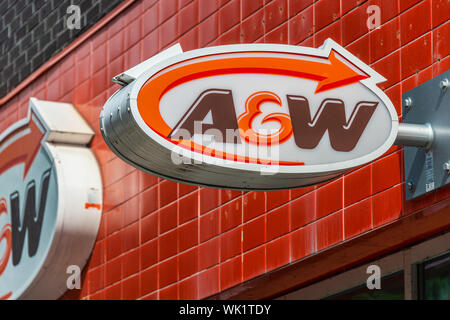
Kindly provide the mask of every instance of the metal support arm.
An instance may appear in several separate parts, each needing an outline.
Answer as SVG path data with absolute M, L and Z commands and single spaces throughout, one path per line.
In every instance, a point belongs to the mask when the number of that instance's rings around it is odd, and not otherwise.
M 424 124 L 420 124 L 400 123 L 398 132 L 397 137 L 394 143 L 396 145 L 402 146 L 421 147 L 428 149 L 431 147 L 433 141 L 434 135 L 432 127 L 429 123 Z

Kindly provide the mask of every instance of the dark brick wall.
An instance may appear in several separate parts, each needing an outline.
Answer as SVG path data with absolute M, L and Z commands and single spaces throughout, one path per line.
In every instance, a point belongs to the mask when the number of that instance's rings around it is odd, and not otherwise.
M 0 0 L 0 97 L 3 97 L 34 71 L 69 44 L 76 38 L 102 18 L 124 0 Z M 80 6 L 81 12 L 81 29 L 70 30 L 66 27 L 67 13 L 67 9 L 71 4 Z

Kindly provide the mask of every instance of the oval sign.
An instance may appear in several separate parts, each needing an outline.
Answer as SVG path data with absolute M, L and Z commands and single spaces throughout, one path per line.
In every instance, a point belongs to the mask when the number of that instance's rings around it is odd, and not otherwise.
M 320 49 L 284 45 L 252 44 L 222 46 L 189 51 L 164 60 L 148 69 L 134 81 L 114 94 L 107 102 L 101 116 L 102 133 L 110 148 L 124 160 L 142 170 L 173 180 L 201 185 L 226 188 L 267 190 L 298 187 L 322 182 L 334 178 L 346 170 L 374 160 L 390 148 L 397 134 L 398 118 L 394 107 L 387 97 L 375 84 L 386 80 L 330 38 Z

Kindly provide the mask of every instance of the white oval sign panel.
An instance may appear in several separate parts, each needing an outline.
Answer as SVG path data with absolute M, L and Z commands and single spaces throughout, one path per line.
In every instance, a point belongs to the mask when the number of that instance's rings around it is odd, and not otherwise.
M 221 46 L 190 51 L 168 58 L 146 70 L 134 81 L 114 94 L 107 102 L 101 116 L 101 128 L 105 140 L 114 152 L 127 162 L 145 171 L 174 180 L 201 185 L 227 188 L 268 190 L 298 187 L 322 182 L 334 178 L 346 170 L 374 160 L 391 147 L 397 134 L 398 118 L 390 99 L 375 85 L 385 79 L 331 39 L 318 49 L 284 45 L 254 44 Z
M 71 104 L 42 101 L 31 98 L 28 117 L 17 122 L 0 134 L 0 299 L 56 299 L 69 289 L 80 289 L 80 273 L 88 259 L 96 239 L 101 216 L 102 202 L 102 182 L 99 168 L 94 153 L 87 147 L 94 134 Z

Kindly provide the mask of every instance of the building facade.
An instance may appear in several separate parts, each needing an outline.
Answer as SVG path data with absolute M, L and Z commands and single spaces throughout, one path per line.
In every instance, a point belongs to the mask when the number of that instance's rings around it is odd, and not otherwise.
M 326 38 L 332 38 L 386 78 L 380 86 L 392 101 L 400 117 L 402 113 L 402 94 L 450 69 L 450 2 L 445 0 L 125 0 L 116 6 L 18 84 L 0 98 L 0 132 L 27 115 L 29 98 L 72 103 L 96 133 L 90 145 L 100 164 L 103 181 L 103 208 L 99 230 L 92 253 L 82 273 L 80 289 L 68 290 L 61 299 L 259 299 L 269 298 L 292 299 L 325 298 L 449 299 L 450 187 L 442 187 L 413 200 L 406 200 L 403 147 L 394 146 L 377 160 L 348 172 L 333 181 L 314 186 L 282 191 L 250 192 L 213 189 L 182 184 L 143 173 L 119 159 L 105 144 L 99 130 L 99 115 L 104 102 L 121 87 L 110 79 L 176 43 L 180 43 L 184 51 L 210 46 L 241 43 L 276 43 L 315 47 L 321 46 Z M 381 278 L 381 290 L 369 290 L 365 282 L 378 266 Z

